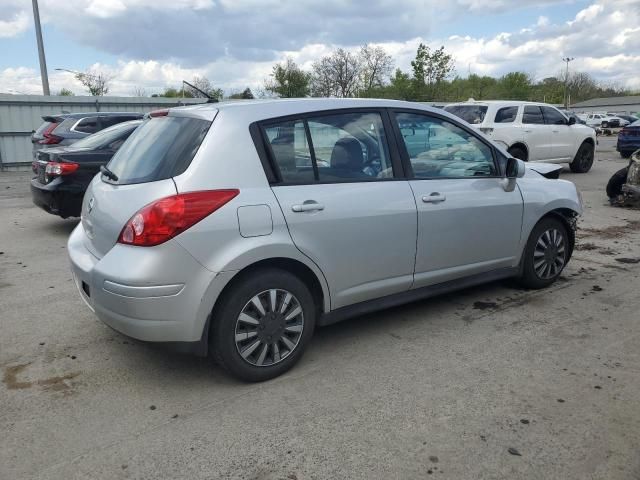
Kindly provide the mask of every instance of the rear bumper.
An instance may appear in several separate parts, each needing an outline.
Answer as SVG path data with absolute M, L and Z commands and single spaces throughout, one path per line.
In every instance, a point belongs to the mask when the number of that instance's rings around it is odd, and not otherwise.
M 232 275 L 226 272 L 217 274 L 206 269 L 175 241 L 149 248 L 128 246 L 117 244 L 100 260 L 85 247 L 86 235 L 80 223 L 72 233 L 68 242 L 68 250 L 73 276 L 79 293 L 85 302 L 105 324 L 129 337 L 148 342 L 171 342 L 182 351 L 193 351 L 194 343 L 202 343 L 208 318 L 219 293 Z
M 67 188 L 57 180 L 45 185 L 39 182 L 37 178 L 31 179 L 31 191 L 33 203 L 47 212 L 64 218 L 71 217 L 80 217 L 84 192 L 76 188 Z

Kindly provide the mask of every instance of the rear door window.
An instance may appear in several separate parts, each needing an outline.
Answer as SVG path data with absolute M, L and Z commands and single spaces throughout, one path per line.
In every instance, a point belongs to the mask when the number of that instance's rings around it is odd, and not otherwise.
M 271 149 L 272 155 L 279 170 L 283 182 L 296 184 L 303 183 L 314 183 L 314 171 L 304 123 L 301 119 L 294 121 L 289 121 L 273 125 L 265 128 L 265 132 Z
M 324 183 L 368 181 L 393 178 L 394 174 L 391 162 L 381 115 L 376 112 L 348 113 L 319 116 L 266 124 L 263 129 L 275 164 L 280 174 L 280 180 L 284 183 Z
M 149 119 L 136 129 L 117 152 L 107 166 L 118 178 L 117 184 L 130 184 L 157 181 L 177 176 L 185 171 L 193 159 L 209 129 L 211 122 L 197 118 L 165 116 Z
M 524 107 L 522 122 L 524 124 L 544 124 L 544 119 L 541 108 L 538 106 L 531 106 L 529 105 Z
M 446 111 L 464 120 L 470 124 L 480 124 L 483 122 L 488 109 L 488 106 L 476 105 L 453 105 L 445 107 L 445 111 Z
M 518 106 L 511 106 L 509 107 L 504 107 L 499 109 L 496 113 L 495 119 L 495 123 L 510 123 L 514 122 L 518 112 Z

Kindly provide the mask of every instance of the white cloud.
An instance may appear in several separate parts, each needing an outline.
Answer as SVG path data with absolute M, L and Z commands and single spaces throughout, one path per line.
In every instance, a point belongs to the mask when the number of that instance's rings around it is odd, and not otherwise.
M 13 37 L 27 30 L 30 23 L 30 19 L 28 13 L 24 11 L 19 11 L 6 20 L 1 18 L 0 19 L 0 38 L 8 38 Z
M 526 29 L 513 29 L 482 36 L 458 35 L 437 39 L 429 37 L 428 22 L 446 18 L 455 26 L 453 12 L 484 10 L 502 11 L 510 8 L 557 3 L 546 0 L 512 2 L 505 0 L 455 0 L 445 5 L 435 0 L 373 0 L 366 10 L 343 0 L 299 0 L 293 4 L 272 0 L 71 0 L 61 3 L 56 0 L 59 16 L 47 19 L 62 29 L 67 28 L 62 18 L 73 9 L 84 13 L 93 47 L 115 53 L 122 59 L 113 65 L 96 65 L 92 67 L 112 74 L 111 94 L 129 95 L 135 87 L 142 87 L 149 94 L 170 86 L 179 87 L 182 79 L 190 80 L 195 75 L 203 75 L 228 92 L 240 90 L 248 86 L 254 90 L 261 87 L 274 62 L 290 56 L 303 68 L 310 69 L 313 61 L 339 46 L 355 49 L 366 40 L 382 46 L 395 58 L 397 67 L 408 72 L 418 44 L 422 42 L 436 48 L 442 45 L 455 56 L 457 73 L 463 77 L 469 72 L 497 76 L 516 70 L 528 72 L 538 79 L 558 74 L 563 67 L 562 56 L 576 57 L 570 66 L 574 70 L 585 71 L 602 80 L 638 89 L 640 84 L 640 0 L 597 0 L 580 11 L 569 22 L 558 22 L 546 15 L 534 17 Z M 35 70 L 15 68 L 0 71 L 0 90 L 33 88 L 33 94 L 40 91 L 38 75 Z M 51 78 L 53 91 L 65 86 L 80 95 L 82 89 L 70 74 L 55 73 Z M 214 33 L 211 38 L 199 31 L 203 23 Z M 440 17 L 429 18 L 435 14 L 430 4 L 440 7 Z M 140 8 L 149 13 L 148 17 L 137 17 Z M 160 17 L 154 16 L 163 9 L 168 12 L 170 23 L 161 11 Z M 41 0 L 42 4 L 52 6 L 55 0 Z M 263 22 L 255 23 L 257 17 L 264 17 Z M 222 20 L 211 20 L 221 13 Z M 78 16 L 71 19 L 78 25 Z

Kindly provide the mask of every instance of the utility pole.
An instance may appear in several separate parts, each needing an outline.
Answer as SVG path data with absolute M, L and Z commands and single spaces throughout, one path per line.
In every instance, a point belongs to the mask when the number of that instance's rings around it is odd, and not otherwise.
M 37 40 L 41 75 L 43 90 L 43 95 L 49 96 L 50 94 L 49 84 L 44 50 L 40 19 L 38 4 L 37 0 L 32 0 L 34 19 Z
M 567 63 L 566 64 L 565 84 L 564 87 L 564 97 L 565 109 L 567 109 L 568 111 L 569 105 L 568 85 L 569 77 L 569 63 L 575 59 L 574 57 L 566 57 L 562 60 Z

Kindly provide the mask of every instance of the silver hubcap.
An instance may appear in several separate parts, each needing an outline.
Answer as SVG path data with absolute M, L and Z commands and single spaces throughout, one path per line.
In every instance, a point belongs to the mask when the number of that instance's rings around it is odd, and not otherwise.
M 537 276 L 544 280 L 556 277 L 563 270 L 565 263 L 565 241 L 563 236 L 557 229 L 553 228 L 542 233 L 538 239 L 534 252 L 534 258 L 533 265 Z
M 249 300 L 242 310 L 236 322 L 235 335 L 235 340 L 237 351 L 244 360 L 252 365 L 261 367 L 275 365 L 289 356 L 296 348 L 302 335 L 304 327 L 304 317 L 301 305 L 295 296 L 286 290 L 276 289 L 270 289 L 257 294 Z

